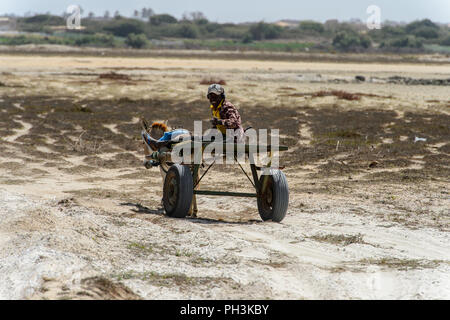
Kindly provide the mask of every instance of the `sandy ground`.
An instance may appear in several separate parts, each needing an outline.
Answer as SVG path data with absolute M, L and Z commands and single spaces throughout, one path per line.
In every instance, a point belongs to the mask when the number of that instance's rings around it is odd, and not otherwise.
M 22 56 L 2 55 L 0 59 L 0 110 L 1 130 L 0 183 L 0 299 L 450 299 L 450 273 L 449 124 L 450 98 L 447 86 L 411 86 L 387 83 L 383 79 L 396 75 L 418 78 L 450 78 L 450 65 L 318 63 L 151 58 L 119 58 Z M 199 213 L 197 218 L 175 219 L 166 216 L 160 206 L 162 190 L 159 170 L 142 168 L 138 121 L 141 114 L 155 120 L 168 119 L 174 127 L 209 118 L 203 81 L 209 77 L 226 80 L 228 98 L 240 108 L 245 123 L 258 127 L 278 128 L 291 150 L 281 155 L 290 189 L 290 204 L 287 216 L 281 223 L 261 222 L 254 199 L 198 197 Z M 247 191 L 251 186 L 238 168 L 214 167 L 201 183 L 206 189 L 221 187 Z M 363 94 L 358 101 L 340 99 L 333 95 L 313 97 L 314 92 L 340 90 Z M 129 77 L 124 80 L 100 79 L 99 74 L 115 72 Z M 324 130 L 326 126 L 345 131 L 337 135 Z M 356 75 L 364 75 L 368 80 L 362 83 L 353 81 Z M 414 142 L 415 136 L 427 138 L 427 142 Z M 181 119 L 180 114 L 187 108 L 192 111 Z

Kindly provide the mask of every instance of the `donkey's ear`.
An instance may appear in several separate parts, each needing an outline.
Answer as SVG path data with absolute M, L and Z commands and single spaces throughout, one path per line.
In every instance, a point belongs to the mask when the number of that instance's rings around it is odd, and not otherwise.
M 145 120 L 146 119 L 142 117 L 141 119 L 141 123 L 142 129 L 146 131 L 147 132 L 149 132 L 150 128 L 149 123 Z

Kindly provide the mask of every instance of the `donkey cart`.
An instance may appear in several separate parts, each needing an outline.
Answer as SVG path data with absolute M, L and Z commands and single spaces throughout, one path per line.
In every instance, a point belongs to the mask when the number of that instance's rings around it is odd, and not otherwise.
M 271 168 L 272 154 L 273 148 L 269 145 L 245 145 L 243 150 L 250 163 L 250 167 L 252 175 L 252 180 L 248 175 L 237 160 L 238 146 L 236 143 L 223 143 L 222 149 L 234 156 L 234 163 L 237 163 L 252 185 L 255 191 L 250 193 L 238 192 L 203 190 L 198 189 L 200 182 L 215 162 L 212 162 L 199 178 L 200 166 L 204 167 L 203 160 L 203 154 L 205 147 L 216 142 L 185 141 L 178 144 L 186 143 L 190 144 L 191 154 L 194 159 L 200 159 L 189 163 L 171 163 L 168 157 L 171 150 L 155 152 L 150 156 L 158 164 L 165 163 L 168 170 L 163 169 L 166 173 L 164 181 L 163 194 L 163 205 L 167 215 L 171 217 L 183 218 L 187 216 L 190 210 L 196 195 L 220 196 L 243 197 L 256 197 L 259 214 L 263 221 L 271 220 L 275 222 L 279 222 L 283 220 L 287 211 L 289 199 L 289 192 L 286 177 L 280 168 Z M 254 154 L 263 152 L 267 152 L 269 156 L 269 161 L 266 166 L 256 166 Z M 284 151 L 289 148 L 286 146 L 278 146 L 277 150 Z M 214 157 L 221 156 L 225 157 L 225 151 L 221 154 L 216 153 Z M 201 144 L 201 148 L 199 145 L 195 148 L 196 143 Z

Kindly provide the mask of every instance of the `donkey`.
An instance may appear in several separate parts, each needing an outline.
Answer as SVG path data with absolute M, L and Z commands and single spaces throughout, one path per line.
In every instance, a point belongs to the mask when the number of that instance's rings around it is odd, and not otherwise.
M 167 125 L 167 121 L 163 122 L 154 122 L 150 127 L 146 119 L 141 119 L 142 129 L 150 135 L 150 141 L 143 139 L 144 154 L 145 156 L 144 165 L 146 168 L 150 168 L 147 158 L 152 152 L 157 151 L 165 152 L 170 151 L 167 143 L 180 141 L 187 136 L 191 136 L 189 131 L 182 129 L 180 130 L 170 131 Z M 166 173 L 172 164 L 171 162 L 164 161 L 159 164 L 160 173 L 162 178 L 162 183 L 164 184 Z M 194 193 L 191 206 L 188 214 L 192 217 L 197 217 L 197 212 L 198 212 L 196 200 L 196 196 Z M 197 182 L 196 189 L 199 187 Z

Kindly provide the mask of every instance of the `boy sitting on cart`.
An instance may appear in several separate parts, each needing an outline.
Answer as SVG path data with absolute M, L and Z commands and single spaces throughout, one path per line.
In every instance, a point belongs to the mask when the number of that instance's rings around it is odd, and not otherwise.
M 230 102 L 226 100 L 225 89 L 219 84 L 213 84 L 209 86 L 207 94 L 207 98 L 211 104 L 210 107 L 212 114 L 213 118 L 211 121 L 213 128 L 217 128 L 222 134 L 225 138 L 227 128 L 228 129 L 234 129 L 234 142 L 243 142 L 244 138 L 244 132 L 243 128 L 241 124 L 241 117 L 238 111 L 234 105 Z

